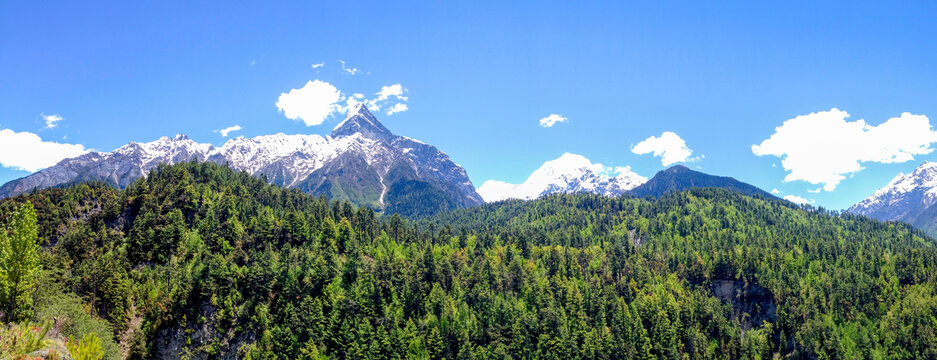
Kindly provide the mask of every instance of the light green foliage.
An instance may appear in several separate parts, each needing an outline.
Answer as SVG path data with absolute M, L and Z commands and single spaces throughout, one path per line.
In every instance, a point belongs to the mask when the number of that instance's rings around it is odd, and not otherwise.
M 40 246 L 38 242 L 38 235 L 36 213 L 32 204 L 27 202 L 12 213 L 5 228 L 0 228 L 0 312 L 6 315 L 7 320 L 15 320 L 28 318 L 31 314 L 32 308 L 32 292 L 36 283 L 40 268 L 39 257 Z
M 55 321 L 59 321 L 60 336 L 66 337 L 70 339 L 78 339 L 88 334 L 94 334 L 99 340 L 107 359 L 118 359 L 118 347 L 114 339 L 112 327 L 106 320 L 93 316 L 87 312 L 87 308 L 79 297 L 73 294 L 63 294 L 63 289 L 50 281 L 47 276 L 43 276 L 40 281 L 35 303 L 36 315 L 41 321 L 51 323 Z
M 13 323 L 8 327 L 4 326 L 0 326 L 0 359 L 8 359 L 21 358 L 32 352 L 46 348 L 51 342 L 47 338 L 51 324 L 47 323 L 41 326 L 26 323 L 18 324 Z
M 90 333 L 83 336 L 79 341 L 72 341 L 66 345 L 73 360 L 101 360 L 104 356 L 104 352 L 101 345 L 101 341 L 94 333 Z

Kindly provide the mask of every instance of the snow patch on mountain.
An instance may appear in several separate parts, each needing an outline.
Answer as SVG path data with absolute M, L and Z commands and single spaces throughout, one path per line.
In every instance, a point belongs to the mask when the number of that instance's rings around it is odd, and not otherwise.
M 925 162 L 909 174 L 899 173 L 889 184 L 878 190 L 874 194 L 849 208 L 849 212 L 868 216 L 883 220 L 898 220 L 902 221 L 918 212 L 928 208 L 937 203 L 937 162 Z
M 522 199 L 526 200 L 535 199 L 541 196 L 554 193 L 568 193 L 585 192 L 599 194 L 607 196 L 617 196 L 647 181 L 645 177 L 638 175 L 626 167 L 610 168 L 598 163 L 593 163 L 584 156 L 570 153 L 565 153 L 557 159 L 545 162 L 542 166 L 533 172 L 524 183 L 515 184 L 494 180 L 486 181 L 477 191 L 487 203 L 507 199 Z

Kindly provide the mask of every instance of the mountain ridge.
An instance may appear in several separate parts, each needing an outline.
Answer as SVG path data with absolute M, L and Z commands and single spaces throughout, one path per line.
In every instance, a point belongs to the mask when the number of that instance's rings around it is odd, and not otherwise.
M 629 195 L 640 197 L 650 196 L 659 197 L 671 192 L 677 192 L 694 188 L 716 187 L 736 191 L 749 196 L 759 196 L 769 199 L 775 199 L 775 196 L 753 185 L 739 181 L 732 177 L 712 175 L 690 169 L 682 165 L 676 165 L 667 169 L 660 171 L 651 179 L 628 191 Z
M 589 193 L 612 197 L 627 195 L 638 197 L 652 196 L 659 197 L 671 192 L 678 192 L 695 188 L 715 187 L 728 189 L 750 196 L 760 196 L 770 200 L 778 198 L 753 185 L 742 182 L 730 177 L 712 175 L 693 170 L 681 165 L 676 165 L 658 172 L 650 180 L 633 172 L 627 167 L 608 168 L 600 164 L 594 164 L 582 155 L 565 153 L 557 159 L 548 161 L 532 173 L 524 183 L 514 184 L 491 180 L 487 181 L 478 189 L 478 193 L 488 202 L 510 199 L 532 200 L 547 195 L 559 193 Z
M 937 163 L 927 161 L 908 174 L 900 173 L 887 184 L 865 199 L 847 209 L 847 212 L 870 217 L 883 221 L 899 221 L 908 223 L 924 231 L 932 236 L 937 235 L 937 191 Z
M 173 137 L 164 136 L 147 143 L 131 142 L 110 152 L 90 152 L 74 158 L 65 159 L 53 166 L 0 186 L 0 198 L 12 196 L 34 190 L 64 185 L 80 181 L 97 180 L 119 188 L 125 188 L 134 180 L 143 176 L 160 164 L 173 164 L 193 160 L 223 164 L 255 176 L 263 176 L 272 184 L 287 187 L 300 187 L 311 193 L 351 200 L 357 204 L 384 209 L 384 197 L 392 184 L 383 182 L 384 176 L 394 168 L 403 166 L 411 169 L 407 178 L 399 180 L 426 182 L 421 188 L 438 189 L 457 207 L 465 207 L 484 203 L 476 192 L 464 169 L 435 147 L 407 137 L 395 135 L 375 118 L 363 104 L 350 109 L 343 121 L 327 136 L 299 134 L 291 135 L 280 133 L 249 138 L 239 137 L 229 140 L 220 146 L 198 143 L 181 133 Z M 305 184 L 316 171 L 319 176 L 336 176 L 340 173 L 360 173 L 366 176 L 373 175 L 381 181 L 368 183 L 354 196 L 345 191 L 332 192 L 336 184 L 327 187 Z

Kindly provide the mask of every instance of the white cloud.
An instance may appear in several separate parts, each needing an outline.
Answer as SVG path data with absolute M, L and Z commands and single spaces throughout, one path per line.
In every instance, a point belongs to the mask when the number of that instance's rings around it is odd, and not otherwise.
M 482 197 L 485 202 L 491 202 L 514 198 L 522 198 L 525 196 L 518 193 L 518 185 L 496 180 L 487 180 L 477 189 L 477 193 Z
M 539 119 L 539 123 L 541 127 L 551 127 L 557 123 L 566 122 L 567 118 L 561 115 L 557 114 L 550 114 L 549 116 Z
M 46 126 L 47 129 L 51 129 L 57 127 L 57 123 L 65 119 L 59 115 L 55 114 L 48 115 L 42 114 L 39 115 L 44 119 Z
M 397 83 L 392 85 L 382 86 L 380 91 L 376 93 L 377 97 L 369 99 L 365 98 L 365 95 L 360 93 L 354 93 L 346 99 L 346 104 L 345 111 L 352 108 L 359 103 L 364 103 L 370 111 L 374 112 L 379 111 L 383 107 L 390 102 L 397 101 L 394 105 L 390 106 L 386 111 L 387 115 L 391 115 L 408 110 L 408 106 L 402 102 L 408 101 L 408 97 L 402 96 L 407 90 L 401 84 Z
M 783 199 L 799 204 L 810 204 L 814 203 L 814 200 L 809 200 L 799 196 L 795 195 L 787 195 L 783 197 Z
M 693 162 L 701 158 L 689 158 L 692 154 L 692 150 L 688 148 L 684 140 L 674 132 L 666 131 L 659 137 L 652 136 L 640 142 L 631 148 L 632 152 L 640 155 L 653 153 L 653 156 L 661 157 L 662 166 L 667 166 L 679 162 Z
M 810 190 L 806 190 L 810 193 L 820 193 L 822 189 L 823 188 L 816 188 L 818 189 Z
M 776 188 L 775 188 L 770 191 L 771 194 L 777 195 L 781 193 L 781 191 Z
M 320 80 L 314 80 L 306 83 L 302 88 L 292 89 L 287 93 L 281 93 L 276 103 L 277 108 L 289 119 L 302 120 L 308 126 L 320 125 L 330 116 L 337 113 L 346 113 L 360 103 L 365 104 L 370 111 L 375 113 L 385 106 L 393 104 L 386 109 L 387 116 L 408 110 L 406 102 L 409 98 L 403 95 L 407 90 L 399 83 L 381 87 L 380 91 L 376 93 L 374 98 L 368 99 L 363 93 L 353 93 L 348 96 L 331 84 Z
M 324 66 L 325 64 L 325 62 L 323 62 L 316 64 L 312 64 L 311 67 L 313 69 L 318 69 Z
M 346 113 L 351 110 L 354 109 L 357 104 L 363 104 L 367 107 L 370 112 L 375 112 L 380 110 L 379 105 L 378 107 L 373 99 L 360 99 L 353 96 L 350 96 L 345 99 L 345 105 L 340 111 Z
M 937 140 L 937 135 L 926 116 L 904 113 L 877 126 L 868 125 L 863 119 L 851 122 L 845 120 L 850 116 L 847 112 L 834 108 L 828 111 L 817 112 L 787 120 L 767 139 L 752 147 L 752 152 L 759 156 L 771 155 L 780 157 L 783 168 L 789 172 L 783 180 L 788 181 L 802 180 L 812 184 L 823 184 L 822 189 L 832 192 L 840 182 L 850 175 L 863 169 L 862 162 L 899 163 L 913 160 L 914 156 L 932 153 L 931 144 Z
M 377 93 L 378 97 L 374 100 L 377 102 L 383 101 L 388 99 L 392 96 L 404 101 L 408 100 L 408 98 L 402 96 L 405 90 L 400 83 L 397 83 L 392 85 L 386 86 L 382 86 L 381 90 Z
M 401 103 L 397 103 L 387 110 L 387 115 L 391 115 L 408 110 L 408 108 L 406 104 Z
M 342 69 L 342 71 L 351 75 L 355 75 L 359 73 L 360 71 L 359 69 L 351 67 L 346 67 L 346 62 L 342 60 L 337 60 L 341 63 Z
M 220 133 L 222 137 L 227 137 L 229 133 L 242 130 L 242 127 L 238 125 L 234 125 L 223 129 L 214 130 L 214 132 L 219 133 Z
M 11 168 L 34 172 L 53 165 L 64 159 L 79 156 L 89 151 L 79 144 L 66 144 L 47 141 L 43 141 L 38 135 L 28 132 L 16 132 L 4 128 L 0 133 L 0 165 Z
M 334 113 L 341 111 L 342 107 L 339 102 L 343 99 L 341 92 L 334 86 L 326 82 L 315 80 L 306 83 L 302 88 L 289 90 L 289 93 L 281 93 L 276 104 L 277 108 L 284 113 L 287 118 L 294 120 L 301 120 L 308 126 L 320 125 L 327 117 Z

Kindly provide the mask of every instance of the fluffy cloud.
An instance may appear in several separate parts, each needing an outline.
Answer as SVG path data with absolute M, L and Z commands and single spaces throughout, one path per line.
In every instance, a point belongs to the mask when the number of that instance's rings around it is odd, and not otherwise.
M 381 90 L 376 93 L 377 97 L 366 101 L 368 104 L 369 109 L 379 109 L 387 103 L 393 101 L 399 101 L 386 110 L 387 115 L 391 115 L 408 110 L 408 106 L 400 102 L 400 100 L 404 102 L 408 100 L 408 97 L 402 95 L 407 91 L 399 82 L 395 84 L 386 86 L 382 86 Z
M 51 129 L 57 127 L 57 123 L 65 119 L 59 115 L 55 114 L 50 115 L 40 114 L 44 120 L 46 125 L 46 129 Z
M 317 64 L 312 64 L 311 67 L 313 69 L 318 69 L 324 66 L 325 64 L 326 63 L 322 62 Z
M 395 98 L 405 101 L 409 98 L 402 96 L 405 90 L 400 83 L 387 86 L 382 86 L 381 90 L 377 93 L 378 97 L 375 100 L 375 102 L 379 102 L 384 101 L 392 97 L 397 97 Z
M 809 200 L 799 196 L 795 195 L 787 195 L 783 197 L 783 199 L 799 204 L 810 204 L 814 203 L 814 200 Z
M 518 189 L 519 185 L 496 180 L 487 180 L 477 189 L 477 193 L 482 197 L 485 202 L 491 202 L 515 198 L 526 198 L 527 194 L 522 194 Z
M 541 127 L 551 127 L 557 123 L 566 122 L 567 118 L 561 115 L 557 114 L 550 114 L 549 116 L 539 119 L 539 123 Z
M 655 157 L 661 157 L 662 165 L 667 166 L 679 162 L 691 162 L 697 160 L 697 158 L 691 159 L 692 151 L 686 144 L 684 140 L 674 132 L 666 131 L 659 137 L 652 136 L 640 142 L 631 148 L 632 152 L 640 155 L 652 153 Z
M 798 116 L 785 122 L 767 139 L 752 147 L 752 152 L 757 156 L 773 155 L 781 158 L 783 168 L 789 172 L 783 180 L 788 181 L 802 180 L 814 184 L 823 184 L 823 190 L 832 191 L 849 174 L 863 170 L 862 162 L 899 163 L 913 160 L 914 156 L 927 154 L 933 151 L 931 144 L 937 140 L 937 135 L 926 116 L 904 113 L 877 126 L 868 125 L 863 119 L 851 122 L 845 120 L 850 116 L 847 112 L 835 109 Z
M 398 104 L 395 104 L 387 110 L 387 115 L 391 115 L 408 110 L 408 108 L 406 104 L 400 103 L 396 103 Z
M 402 95 L 407 91 L 400 83 L 384 86 L 370 99 L 361 93 L 345 94 L 334 86 L 326 82 L 317 79 L 308 82 L 300 89 L 292 89 L 287 93 L 281 93 L 276 103 L 277 108 L 288 118 L 294 120 L 301 120 L 308 126 L 320 125 L 329 117 L 334 114 L 345 113 L 360 103 L 365 104 L 370 111 L 376 112 L 386 105 L 391 104 L 386 110 L 387 116 L 409 110 L 405 103 L 409 98 Z
M 326 82 L 315 80 L 306 83 L 302 88 L 289 90 L 289 93 L 281 93 L 276 104 L 277 108 L 284 113 L 287 118 L 294 120 L 301 120 L 308 126 L 320 125 L 329 116 L 334 113 L 341 111 L 342 107 L 339 102 L 343 99 L 341 92 L 334 86 Z
M 775 188 L 771 190 L 770 193 L 774 195 L 777 195 L 781 193 L 777 188 Z
M 53 165 L 64 159 L 78 156 L 88 152 L 81 144 L 66 144 L 44 141 L 36 134 L 28 132 L 16 132 L 4 128 L 0 133 L 0 165 L 11 168 L 34 172 Z
M 214 130 L 214 132 L 219 133 L 220 133 L 222 137 L 227 137 L 229 133 L 238 131 L 242 130 L 242 127 L 238 125 L 234 125 L 223 129 Z
M 382 86 L 381 90 L 374 94 L 378 97 L 368 99 L 362 94 L 358 93 L 354 93 L 346 99 L 346 111 L 353 108 L 359 103 L 364 103 L 367 107 L 372 112 L 381 110 L 387 103 L 398 101 L 386 109 L 386 115 L 392 115 L 398 113 L 403 112 L 408 110 L 408 106 L 402 102 L 408 101 L 408 97 L 402 95 L 407 91 L 401 84 L 397 83 L 392 85 Z

